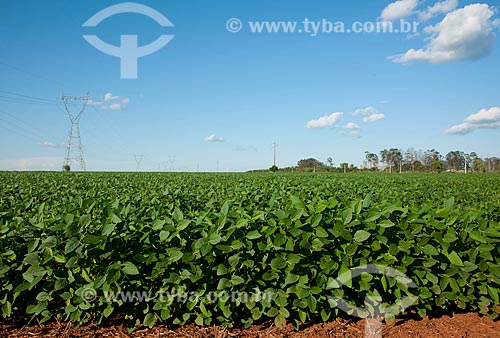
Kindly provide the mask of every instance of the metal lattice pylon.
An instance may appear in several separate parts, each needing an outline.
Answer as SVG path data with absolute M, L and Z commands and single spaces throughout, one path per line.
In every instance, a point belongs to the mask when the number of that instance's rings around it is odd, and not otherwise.
M 139 172 L 141 171 L 141 164 L 143 156 L 144 155 L 140 155 L 134 154 L 134 158 L 136 162 L 136 171 Z
M 81 140 L 79 124 L 80 120 L 85 109 L 87 105 L 89 98 L 88 94 L 85 96 L 75 97 L 77 96 L 65 96 L 63 93 L 62 98 L 64 106 L 71 123 L 71 126 L 68 139 L 66 154 L 64 161 L 63 167 L 70 166 L 71 163 L 76 162 L 78 163 L 81 171 L 86 171 L 82 145 Z M 83 101 L 82 107 L 77 115 L 73 115 L 68 107 L 68 101 Z

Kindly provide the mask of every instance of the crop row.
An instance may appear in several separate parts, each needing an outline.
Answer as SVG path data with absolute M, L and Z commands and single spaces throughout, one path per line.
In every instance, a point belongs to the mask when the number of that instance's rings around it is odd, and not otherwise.
M 192 321 L 200 325 L 243 323 L 246 327 L 257 321 L 273 318 L 278 325 L 331 319 L 341 314 L 338 298 L 363 309 L 367 298 L 388 306 L 411 298 L 410 308 L 423 317 L 430 313 L 473 310 L 494 318 L 500 314 L 500 196 L 498 175 L 407 175 L 397 176 L 375 175 L 152 174 L 0 173 L 0 313 L 5 320 L 21 315 L 46 321 L 56 317 L 78 323 L 104 320 L 115 315 L 151 326 L 160 320 L 182 325 Z M 369 272 L 351 277 L 352 269 L 370 264 L 397 270 L 402 276 L 390 276 Z M 128 299 L 109 297 L 120 292 L 142 292 L 151 296 L 146 299 L 135 296 Z M 227 295 L 253 295 L 249 298 L 211 297 L 215 292 Z M 197 296 L 180 299 L 159 296 L 172 293 Z M 384 314 L 388 321 L 398 314 L 399 308 Z M 360 316 L 370 315 L 374 307 L 368 307 Z

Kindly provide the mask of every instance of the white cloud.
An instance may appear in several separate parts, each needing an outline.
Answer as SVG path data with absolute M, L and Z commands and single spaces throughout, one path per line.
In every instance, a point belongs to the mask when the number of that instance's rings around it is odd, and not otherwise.
M 375 113 L 363 118 L 363 122 L 368 123 L 369 123 L 384 119 L 385 117 L 385 115 L 380 113 Z
M 450 134 L 466 134 L 471 132 L 477 129 L 495 129 L 500 128 L 500 107 L 493 107 L 489 109 L 481 109 L 478 113 L 469 115 L 462 123 L 453 126 L 446 130 L 445 133 Z
M 205 137 L 204 140 L 206 142 L 224 142 L 224 140 L 223 138 L 218 136 L 214 134 L 212 134 L 210 135 Z
M 41 147 L 52 148 L 64 148 L 65 146 L 65 144 L 60 143 L 56 143 L 48 141 L 43 141 L 45 142 L 41 142 L 40 145 Z
M 483 123 L 496 122 L 500 121 L 500 107 L 493 107 L 488 110 L 484 109 L 477 113 L 469 116 L 464 120 L 464 122 L 471 123 Z
M 122 104 L 120 103 L 113 103 L 108 106 L 109 111 L 110 110 L 121 110 L 122 108 Z
M 423 21 L 426 21 L 430 19 L 436 15 L 450 12 L 458 7 L 458 0 L 444 0 L 439 2 L 438 2 L 431 6 L 428 6 L 426 10 L 422 12 L 419 13 L 419 19 Z
M 371 107 L 367 107 L 365 108 L 359 108 L 355 110 L 352 114 L 352 115 L 357 116 L 359 115 L 364 116 L 372 114 L 377 113 L 377 111 L 375 108 Z
M 472 4 L 456 10 L 447 14 L 441 22 L 434 26 L 427 26 L 424 30 L 424 32 L 432 35 L 428 38 L 429 42 L 425 48 L 416 50 L 412 48 L 405 53 L 389 57 L 393 62 L 402 63 L 422 62 L 439 63 L 479 59 L 487 56 L 491 53 L 495 39 L 494 29 L 500 26 L 500 20 L 494 20 L 495 9 L 487 4 Z
M 118 96 L 113 96 L 113 94 L 111 93 L 106 93 L 101 101 L 96 101 L 92 100 L 92 99 L 88 101 L 88 105 L 93 106 L 99 107 L 104 110 L 109 110 L 118 111 L 124 109 L 126 105 L 130 102 L 129 98 L 122 97 Z
M 316 129 L 323 128 L 328 126 L 332 126 L 339 122 L 342 117 L 344 113 L 342 112 L 335 112 L 330 115 L 326 115 L 321 117 L 317 119 L 310 120 L 305 126 L 305 128 L 312 129 Z
M 118 96 L 113 96 L 113 94 L 111 93 L 106 93 L 104 96 L 104 100 L 105 102 L 110 101 L 114 101 L 122 99 Z
M 389 4 L 388 6 L 384 8 L 380 17 L 384 21 L 392 21 L 410 16 L 414 14 L 419 2 L 418 0 L 399 0 Z
M 348 122 L 344 128 L 354 130 L 358 130 L 362 128 L 357 124 L 352 122 Z
M 360 137 L 361 135 L 361 127 L 357 124 L 353 122 L 349 122 L 342 128 L 348 130 L 346 131 L 341 132 L 341 135 L 352 137 Z

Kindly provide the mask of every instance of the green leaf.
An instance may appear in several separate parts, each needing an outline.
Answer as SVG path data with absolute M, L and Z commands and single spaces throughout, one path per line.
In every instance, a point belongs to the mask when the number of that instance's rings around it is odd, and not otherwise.
M 71 237 L 73 238 L 69 239 L 65 246 L 65 254 L 71 253 L 73 251 L 78 247 L 80 243 L 78 238 L 76 237 Z
M 377 224 L 383 228 L 389 228 L 395 226 L 395 224 L 390 220 L 383 220 L 381 221 Z
M 304 203 L 301 199 L 294 195 L 291 195 L 290 198 L 294 207 L 300 210 L 300 211 L 307 212 L 307 210 Z
M 292 273 L 288 273 L 286 278 L 285 279 L 285 285 L 293 284 L 298 281 L 300 276 Z
M 454 206 L 455 200 L 455 199 L 456 198 L 452 197 L 450 198 L 446 200 L 445 200 L 444 204 L 444 208 L 450 210 L 452 210 Z
M 463 267 L 464 265 L 461 259 L 455 251 L 453 251 L 449 254 L 445 254 L 449 260 L 452 264 L 458 266 Z
M 322 238 L 328 238 L 329 236 L 328 232 L 323 228 L 321 226 L 317 226 L 316 231 L 316 233 L 317 237 Z
M 448 231 L 443 237 L 443 241 L 446 243 L 451 243 L 456 241 L 457 239 L 457 237 L 450 231 Z
M 36 298 L 39 302 L 46 301 L 50 300 L 50 297 L 48 293 L 46 292 L 40 292 L 37 296 Z
M 181 231 L 187 228 L 191 222 L 190 220 L 182 220 L 178 222 L 177 227 L 176 226 L 177 231 Z
M 114 230 L 116 226 L 117 225 L 113 223 L 109 223 L 104 225 L 101 231 L 101 233 L 103 236 L 107 236 L 111 234 Z
M 152 225 L 152 229 L 156 231 L 161 230 L 162 230 L 166 222 L 165 220 L 156 219 L 153 223 Z
M 172 216 L 174 220 L 174 221 L 179 222 L 183 219 L 183 214 L 179 208 L 177 206 L 174 211 Z
M 139 273 L 138 269 L 137 268 L 133 263 L 129 262 L 126 262 L 122 264 L 122 269 L 121 267 L 122 272 L 128 275 L 138 275 Z
M 39 315 L 42 311 L 46 310 L 48 303 L 47 301 L 40 301 L 35 305 L 28 305 L 26 309 L 26 313 L 29 314 Z
M 161 230 L 159 236 L 160 242 L 164 242 L 165 241 L 169 238 L 170 234 L 170 232 L 165 230 Z
M 262 235 L 262 234 L 255 230 L 250 232 L 245 236 L 249 239 L 252 240 L 257 239 L 263 236 Z
M 243 284 L 245 281 L 242 277 L 234 275 L 231 277 L 231 281 L 232 285 L 236 285 Z
M 113 213 L 111 218 L 111 222 L 116 224 L 122 222 L 122 221 L 117 215 Z
M 229 213 L 230 205 L 228 201 L 225 201 L 221 208 L 221 214 L 223 215 L 227 215 Z
M 281 315 L 276 316 L 274 322 L 277 328 L 283 328 L 286 324 L 286 319 L 283 315 L 279 314 Z
M 157 318 L 156 314 L 152 313 L 148 313 L 145 317 L 143 322 L 143 326 L 144 325 L 148 327 L 151 328 L 155 325 Z
M 175 262 L 183 258 L 183 253 L 181 249 L 179 248 L 171 248 L 167 249 L 167 251 L 168 254 L 171 262 Z
M 370 233 L 364 230 L 358 230 L 354 235 L 354 240 L 359 243 L 362 242 L 366 241 L 371 235 Z
M 103 315 L 106 319 L 107 318 L 112 314 L 113 310 L 113 306 L 110 304 L 104 309 L 103 314 Z
M 432 256 L 438 255 L 439 253 L 435 247 L 429 244 L 428 244 L 424 246 L 420 249 L 426 254 Z
M 283 257 L 279 256 L 271 260 L 271 266 L 273 269 L 277 269 L 279 270 L 285 268 L 287 264 L 286 265 L 286 261 Z
M 269 317 L 275 317 L 280 313 L 278 308 L 273 307 L 268 310 L 267 315 Z
M 342 217 L 343 223 L 347 225 L 348 224 L 351 222 L 353 214 L 352 209 L 348 208 L 349 209 L 344 210 L 342 214 Z

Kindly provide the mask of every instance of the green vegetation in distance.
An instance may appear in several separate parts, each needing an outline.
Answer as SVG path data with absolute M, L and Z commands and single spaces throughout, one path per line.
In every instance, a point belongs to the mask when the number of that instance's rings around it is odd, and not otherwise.
M 380 150 L 380 156 L 375 153 L 365 151 L 365 158 L 360 168 L 348 163 L 339 163 L 339 167 L 335 167 L 333 158 L 329 157 L 324 163 L 314 158 L 309 158 L 298 161 L 297 165 L 292 167 L 280 168 L 279 171 L 290 172 L 338 172 L 379 171 L 404 173 L 402 172 L 427 172 L 438 173 L 446 171 L 449 172 L 473 172 L 477 173 L 492 172 L 500 172 L 500 159 L 496 157 L 484 158 L 480 158 L 475 152 L 467 153 L 460 151 L 450 151 L 445 156 L 441 155 L 439 151 L 432 149 L 424 151 L 411 148 L 404 150 L 395 148 Z M 278 171 L 278 167 L 274 166 L 269 169 L 274 172 Z M 257 170 L 253 172 L 262 172 L 265 170 Z
M 104 173 L 5 173 L 0 173 L 0 311 L 2 320 L 23 316 L 43 322 L 56 318 L 78 324 L 90 321 L 100 322 L 116 314 L 133 322 L 151 326 L 160 321 L 181 325 L 191 322 L 201 325 L 241 323 L 248 328 L 252 323 L 272 318 L 278 324 L 330 320 L 341 314 L 331 297 L 338 297 L 362 308 L 366 295 L 391 305 L 411 293 L 419 298 L 410 308 L 422 316 L 460 311 L 474 311 L 495 318 L 500 314 L 500 176 L 495 174 L 473 175 L 327 175 Z M 340 285 L 335 278 L 366 263 L 391 267 L 410 277 L 418 288 L 408 290 L 407 281 L 368 273 Z M 144 291 L 152 294 L 176 289 L 200 295 L 180 303 L 158 298 L 147 301 L 110 299 L 105 293 L 123 291 Z M 249 301 L 213 300 L 206 297 L 211 291 L 253 293 L 257 289 L 273 296 L 269 299 L 253 299 Z

